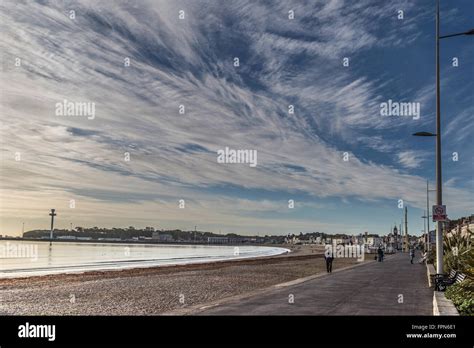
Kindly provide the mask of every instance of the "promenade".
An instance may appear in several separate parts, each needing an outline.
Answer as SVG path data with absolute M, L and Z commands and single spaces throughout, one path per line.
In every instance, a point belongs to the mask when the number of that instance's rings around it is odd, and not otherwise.
M 206 315 L 429 315 L 433 315 L 432 304 L 433 292 L 428 286 L 425 264 L 418 264 L 419 254 L 415 257 L 415 264 L 410 264 L 408 253 L 399 253 L 387 257 L 384 262 L 372 262 L 353 268 L 327 274 L 305 282 L 276 289 L 248 298 L 231 300 L 195 314 Z

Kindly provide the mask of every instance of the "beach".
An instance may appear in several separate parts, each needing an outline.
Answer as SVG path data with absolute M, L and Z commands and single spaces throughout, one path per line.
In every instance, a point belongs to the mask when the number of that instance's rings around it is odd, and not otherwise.
M 205 304 L 232 296 L 239 295 L 326 271 L 323 256 L 323 249 L 309 246 L 295 246 L 290 254 L 255 259 L 198 264 L 123 270 L 119 271 L 89 272 L 81 274 L 67 274 L 0 280 L 0 313 L 4 315 L 155 315 L 164 314 L 200 304 Z M 357 263 L 356 259 L 337 259 L 334 263 L 334 270 Z

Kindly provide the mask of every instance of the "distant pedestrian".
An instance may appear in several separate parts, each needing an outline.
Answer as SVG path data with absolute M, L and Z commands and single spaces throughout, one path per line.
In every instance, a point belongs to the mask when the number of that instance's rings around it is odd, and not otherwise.
M 380 246 L 377 250 L 378 260 L 380 262 L 384 261 L 383 260 L 383 251 L 381 247 Z
M 410 249 L 409 256 L 410 254 L 410 260 L 411 264 L 413 264 L 414 256 L 415 258 L 415 253 L 414 249 Z
M 332 265 L 334 257 L 333 257 L 332 253 L 330 254 L 325 254 L 324 256 L 326 263 L 327 273 L 332 273 Z

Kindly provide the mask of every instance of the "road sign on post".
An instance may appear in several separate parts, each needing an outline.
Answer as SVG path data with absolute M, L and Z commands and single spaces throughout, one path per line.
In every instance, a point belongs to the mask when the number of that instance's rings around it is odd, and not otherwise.
M 447 219 L 446 210 L 446 206 L 444 205 L 433 205 L 432 209 L 433 221 L 446 221 Z

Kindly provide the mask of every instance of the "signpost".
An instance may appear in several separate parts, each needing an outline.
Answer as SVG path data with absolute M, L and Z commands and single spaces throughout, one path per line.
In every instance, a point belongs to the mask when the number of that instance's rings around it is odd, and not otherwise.
M 447 219 L 446 210 L 446 206 L 444 205 L 433 205 L 432 210 L 433 221 L 446 221 Z

